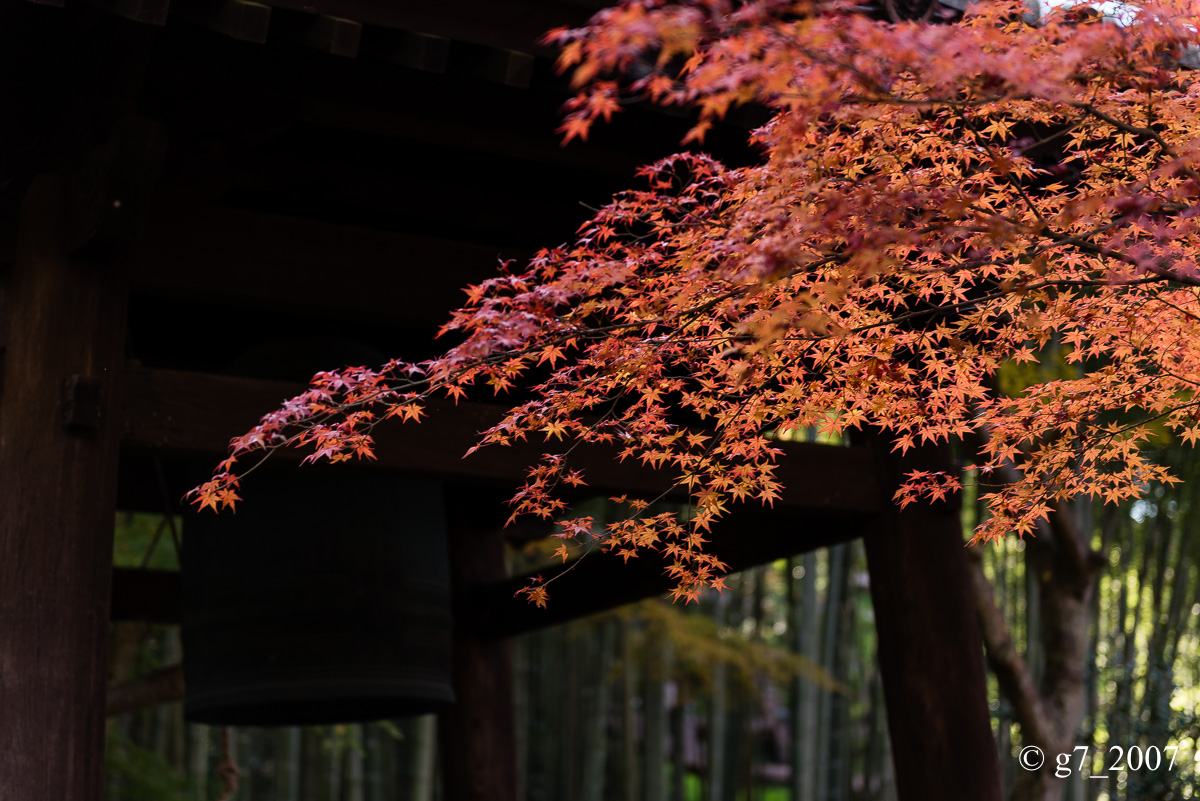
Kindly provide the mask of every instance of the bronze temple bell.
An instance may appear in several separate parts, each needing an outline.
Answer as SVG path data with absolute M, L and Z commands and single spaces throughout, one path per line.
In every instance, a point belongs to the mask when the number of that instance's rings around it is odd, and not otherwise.
M 451 679 L 451 606 L 444 501 L 439 483 L 344 465 L 321 465 L 257 470 L 243 481 L 245 499 L 234 514 L 190 514 L 184 523 L 182 632 L 186 683 L 185 717 L 196 722 L 235 725 L 300 725 L 385 719 L 438 711 L 454 701 Z

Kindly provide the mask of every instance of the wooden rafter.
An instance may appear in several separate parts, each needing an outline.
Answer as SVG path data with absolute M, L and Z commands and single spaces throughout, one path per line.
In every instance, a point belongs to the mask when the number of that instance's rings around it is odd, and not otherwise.
M 524 256 L 522 252 L 423 236 L 196 204 L 161 202 L 152 212 L 146 232 L 131 253 L 134 291 L 165 297 L 186 297 L 215 302 L 233 307 L 284 308 L 300 313 L 317 312 L 362 320 L 393 321 L 402 318 L 409 324 L 433 328 L 445 321 L 449 311 L 463 298 L 462 286 L 493 275 L 499 256 Z M 342 282 L 342 292 L 328 291 L 333 281 Z M 388 290 L 403 283 L 404 294 Z M 346 285 L 371 291 L 346 291 Z
M 159 26 L 166 23 L 170 6 L 170 0 L 87 0 L 91 5 L 135 22 Z M 50 3 L 54 5 L 62 5 L 59 3 Z
M 592 10 L 580 3 L 551 2 L 546 0 L 462 0 L 439 3 L 409 3 L 390 0 L 264 0 L 270 5 L 277 8 L 338 16 L 385 28 L 415 31 L 461 41 L 530 53 L 553 54 L 552 49 L 540 44 L 542 35 L 553 27 L 582 24 L 594 10 L 605 5 L 598 2 Z
M 280 14 L 273 22 L 271 31 L 273 36 L 279 36 L 333 55 L 354 59 L 358 53 L 363 30 L 362 24 L 356 21 L 330 15 L 294 14 L 290 15 Z
M 186 21 L 209 29 L 237 40 L 259 44 L 266 42 L 271 19 L 272 6 L 250 0 L 188 0 L 177 3 L 172 12 Z
M 218 459 L 225 453 L 230 438 L 248 430 L 258 418 L 304 388 L 297 384 L 131 366 L 127 374 L 123 448 L 141 452 Z M 463 459 L 479 432 L 498 422 L 506 408 L 498 404 L 446 402 L 431 404 L 426 422 L 381 429 L 376 452 L 378 466 L 463 483 L 515 486 L 545 450 L 543 443 L 519 443 L 509 447 L 489 447 Z M 840 447 L 806 443 L 780 443 L 786 454 L 781 458 L 777 474 L 785 484 L 777 508 L 854 517 L 877 512 L 887 502 L 878 486 L 871 480 L 874 453 L 866 447 Z M 613 449 L 587 445 L 574 450 L 570 463 L 585 472 L 591 488 L 597 492 L 622 493 L 655 498 L 671 486 L 669 474 L 636 464 L 616 461 Z M 281 461 L 297 461 L 299 452 L 280 452 Z M 666 496 L 682 499 L 687 495 L 677 488 Z

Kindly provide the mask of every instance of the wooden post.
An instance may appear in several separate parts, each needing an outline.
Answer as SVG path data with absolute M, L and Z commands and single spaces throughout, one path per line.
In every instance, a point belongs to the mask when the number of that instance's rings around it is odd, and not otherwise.
M 3 801 L 38 798 L 98 801 L 101 795 L 110 587 L 125 323 L 126 281 L 121 267 L 73 260 L 63 252 L 61 183 L 56 176 L 42 175 L 33 182 L 22 207 L 16 262 L 1 275 L 7 321 L 0 400 L 0 715 L 0 797 Z
M 456 524 L 452 509 L 450 539 L 451 575 L 456 602 L 453 647 L 453 682 L 456 698 L 454 707 L 439 717 L 439 732 L 442 750 L 442 775 L 445 801 L 517 801 L 516 746 L 512 664 L 507 640 L 493 638 L 460 618 L 470 613 L 472 589 L 506 579 L 503 533 Z
M 958 504 L 944 503 L 934 506 L 916 504 L 884 513 L 864 537 L 878 637 L 878 648 L 899 801 L 1001 801 L 998 763 L 988 715 L 982 641 L 970 588 Z M 890 453 L 882 457 L 883 469 L 894 487 L 910 469 L 955 469 L 947 447 L 913 449 L 906 457 Z M 888 450 L 888 443 L 876 441 L 881 450 Z

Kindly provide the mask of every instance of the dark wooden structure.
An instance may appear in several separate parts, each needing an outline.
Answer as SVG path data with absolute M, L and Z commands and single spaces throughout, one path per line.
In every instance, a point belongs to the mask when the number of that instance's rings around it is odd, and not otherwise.
M 111 569 L 114 510 L 172 511 L 189 483 L 190 465 L 222 455 L 227 442 L 296 389 L 292 385 L 221 374 L 233 356 L 252 345 L 299 334 L 348 336 L 410 359 L 434 354 L 431 334 L 461 297 L 460 288 L 489 275 L 498 260 L 568 239 L 584 212 L 630 182 L 633 168 L 675 149 L 689 122 L 636 108 L 583 144 L 560 148 L 554 130 L 566 89 L 538 38 L 548 28 L 584 22 L 591 0 L 451 0 L 432 4 L 369 0 L 0 0 L 0 359 L 0 799 L 99 800 L 109 617 L 178 620 L 177 588 L 168 576 Z M 965 594 L 956 517 L 933 509 L 897 513 L 888 502 L 900 468 L 877 447 L 833 448 L 811 445 L 791 448 L 782 472 L 788 491 L 775 509 L 741 508 L 715 533 L 713 548 L 736 569 L 866 535 L 901 797 L 909 801 L 999 798 L 984 701 L 980 641 Z M 652 560 L 591 559 L 559 587 L 549 613 L 512 598 L 514 582 L 502 573 L 499 497 L 521 477 L 534 447 L 460 455 L 500 409 L 483 402 L 439 409 L 426 424 L 389 433 L 379 444 L 381 465 L 439 482 L 491 513 L 460 515 L 450 521 L 455 589 L 454 673 L 459 704 L 444 723 L 448 799 L 514 799 L 511 684 L 504 637 L 663 592 L 668 583 Z M 596 489 L 656 496 L 665 477 L 591 451 L 580 454 Z M 715 133 L 712 145 L 737 160 L 745 132 L 733 126 Z

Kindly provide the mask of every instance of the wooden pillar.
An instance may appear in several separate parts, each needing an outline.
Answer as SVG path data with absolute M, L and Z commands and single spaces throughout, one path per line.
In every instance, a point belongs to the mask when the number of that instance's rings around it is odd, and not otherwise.
M 472 616 L 472 589 L 506 579 L 502 533 L 454 525 L 450 533 L 451 575 L 456 601 L 453 649 L 453 681 L 457 701 L 452 709 L 439 717 L 443 785 L 445 801 L 517 801 L 516 733 L 513 697 L 513 671 L 507 640 L 490 637 L 467 616 Z
M 864 537 L 878 637 L 878 648 L 899 801 L 1001 801 L 999 771 L 988 711 L 982 641 L 970 588 L 958 504 L 942 503 L 935 506 L 913 504 L 902 511 L 897 508 L 885 513 Z M 904 457 L 892 453 L 881 457 L 884 478 L 897 487 L 904 473 L 916 469 L 954 469 L 948 447 L 914 450 Z M 888 443 L 876 441 L 881 451 L 888 450 Z
M 57 176 L 41 175 L 31 184 L 22 207 L 15 263 L 0 273 L 4 314 L 2 384 L 0 388 L 0 799 L 63 799 L 97 801 L 101 796 L 110 586 L 125 325 L 126 281 L 121 267 L 73 260 L 63 251 L 61 185 Z

